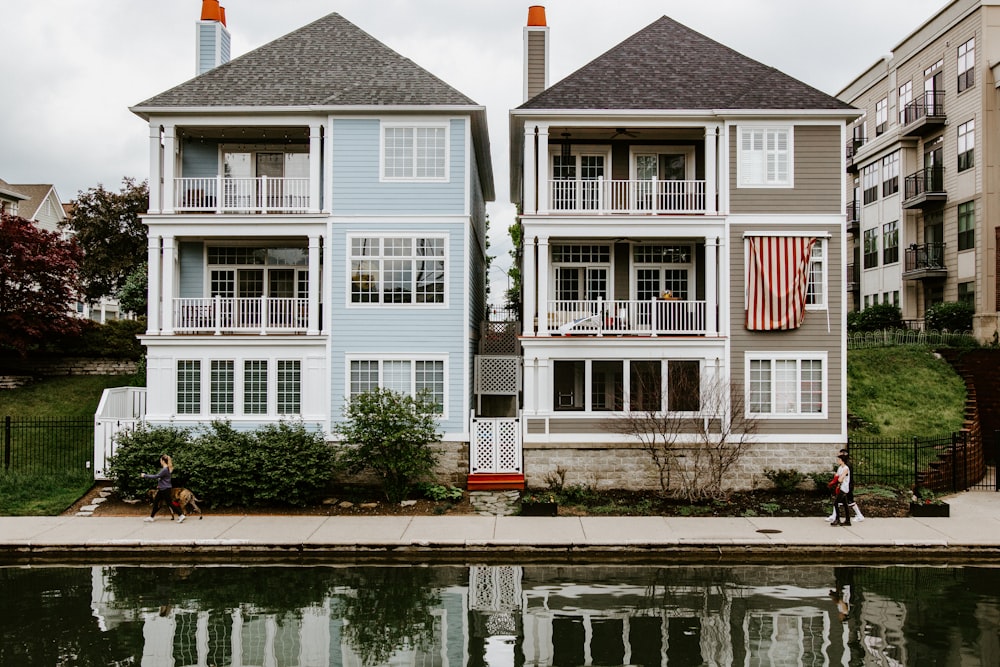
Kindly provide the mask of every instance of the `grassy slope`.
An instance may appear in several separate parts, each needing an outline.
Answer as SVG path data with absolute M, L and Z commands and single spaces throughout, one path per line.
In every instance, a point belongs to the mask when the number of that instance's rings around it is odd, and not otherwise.
M 862 436 L 875 434 L 892 437 L 944 435 L 961 428 L 966 394 L 964 384 L 947 362 L 937 357 L 928 348 L 910 347 L 853 350 L 848 352 L 848 410 L 851 415 L 862 418 L 872 426 L 855 434 Z

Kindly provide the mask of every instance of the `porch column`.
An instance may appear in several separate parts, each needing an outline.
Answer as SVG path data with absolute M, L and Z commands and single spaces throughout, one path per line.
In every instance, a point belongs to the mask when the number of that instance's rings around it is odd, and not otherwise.
M 159 214 L 161 210 L 162 186 L 162 175 L 161 171 L 162 157 L 161 132 L 159 123 L 151 123 L 149 127 L 150 150 L 149 201 L 148 213 Z
M 523 252 L 524 272 L 522 278 L 522 287 L 524 315 L 522 336 L 535 336 L 534 320 L 536 311 L 536 300 L 537 276 L 535 256 L 536 250 L 536 238 L 532 236 L 525 239 L 523 243 L 524 247 Z
M 163 192 L 162 213 L 172 215 L 175 211 L 175 188 L 174 184 L 176 161 L 176 141 L 174 125 L 165 125 L 163 129 L 163 160 L 162 164 L 163 174 Z
M 549 130 L 548 126 L 539 126 L 538 133 L 538 160 L 537 164 L 538 198 L 538 213 L 548 213 L 550 209 L 549 194 L 549 165 L 548 156 L 549 150 L 548 146 Z
M 166 335 L 174 334 L 173 303 L 175 292 L 175 280 L 177 259 L 175 245 L 175 240 L 173 236 L 163 236 L 162 282 L 162 292 L 163 314 L 161 326 L 161 332 Z
M 718 237 L 705 237 L 705 292 L 706 308 L 705 335 L 710 336 L 718 336 L 718 314 L 720 306 L 719 302 L 720 298 L 718 288 L 719 283 L 718 276 L 718 263 L 719 241 Z
M 148 288 L 147 297 L 148 301 L 147 330 L 147 335 L 155 335 L 160 333 L 161 312 L 160 293 L 161 263 L 160 236 L 149 234 L 148 239 L 147 251 L 148 275 Z
M 316 213 L 321 210 L 321 158 L 322 154 L 321 127 L 321 123 L 310 123 L 310 143 L 309 164 L 310 168 L 309 193 L 309 212 Z
M 538 286 L 538 335 L 543 336 L 548 335 L 548 318 L 549 306 L 548 302 L 549 290 L 549 239 L 546 237 L 540 237 L 538 241 L 538 263 L 537 272 L 538 278 L 537 282 Z
M 535 131 L 535 126 L 526 123 L 524 129 L 523 162 L 523 190 L 522 194 L 524 214 L 534 214 L 538 211 L 536 172 L 536 159 L 535 144 L 536 140 Z
M 320 236 L 310 236 L 308 249 L 309 283 L 308 326 L 307 335 L 318 335 L 320 331 L 319 313 L 320 307 Z
M 718 139 L 719 127 L 715 124 L 709 124 L 705 128 L 705 213 L 711 215 L 716 214 L 718 210 L 717 199 L 718 180 L 717 175 L 718 151 Z

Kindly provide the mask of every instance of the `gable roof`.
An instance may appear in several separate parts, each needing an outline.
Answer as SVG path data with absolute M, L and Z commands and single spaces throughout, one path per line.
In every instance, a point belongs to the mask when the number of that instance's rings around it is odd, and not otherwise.
M 659 19 L 521 105 L 518 109 L 589 109 L 752 110 L 775 109 L 849 110 L 854 107 L 721 44 L 663 15 Z
M 38 212 L 50 193 L 54 193 L 54 186 L 51 184 L 18 184 L 9 186 L 26 195 L 27 201 L 22 201 L 19 206 L 19 213 L 20 217 L 30 220 L 34 220 Z M 61 202 L 58 198 L 58 195 L 55 196 L 61 212 Z
M 5 199 L 12 201 L 20 201 L 30 199 L 30 196 L 22 192 L 19 188 L 21 186 L 15 186 L 8 183 L 2 179 L 0 179 L 0 195 Z
M 336 13 L 332 13 L 246 54 L 136 105 L 133 112 L 174 107 L 189 108 L 337 106 L 444 105 L 470 106 L 476 103 L 423 68 L 397 53 Z

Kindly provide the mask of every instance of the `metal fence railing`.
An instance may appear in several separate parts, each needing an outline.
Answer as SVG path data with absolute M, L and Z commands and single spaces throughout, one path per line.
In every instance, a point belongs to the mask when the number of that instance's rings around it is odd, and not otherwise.
M 16 418 L 6 415 L 3 420 L 2 447 L 2 470 L 22 472 L 52 472 L 57 471 L 91 469 L 94 446 L 94 421 L 89 418 Z
M 921 438 L 864 438 L 850 437 L 848 447 L 853 463 L 855 485 L 884 485 L 899 488 L 926 487 L 936 491 L 958 491 L 973 488 L 986 488 L 988 471 L 978 437 L 970 437 L 970 431 L 958 431 L 949 435 Z

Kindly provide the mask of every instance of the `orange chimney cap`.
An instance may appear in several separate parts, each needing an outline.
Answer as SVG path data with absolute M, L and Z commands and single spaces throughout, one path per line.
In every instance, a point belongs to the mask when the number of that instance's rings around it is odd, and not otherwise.
M 225 26 L 227 25 L 226 18 L 226 12 L 225 8 L 220 5 L 220 20 L 224 27 Z
M 533 5 L 528 8 L 528 13 L 527 26 L 532 27 L 543 27 L 547 26 L 544 6 L 538 5 Z
M 221 21 L 221 9 L 219 4 L 219 0 L 203 0 L 201 15 L 201 20 L 206 21 Z

